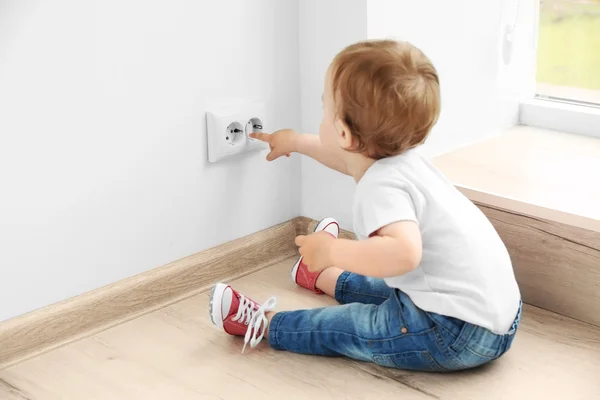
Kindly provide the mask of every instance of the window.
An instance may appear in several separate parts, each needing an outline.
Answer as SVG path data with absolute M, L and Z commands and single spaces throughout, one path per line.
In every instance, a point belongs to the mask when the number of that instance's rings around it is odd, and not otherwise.
M 539 14 L 536 81 L 537 79 L 537 94 L 541 97 L 566 100 L 585 103 L 600 104 L 600 0 L 540 0 Z
M 600 0 L 536 0 L 538 5 L 537 25 L 536 98 L 522 102 L 520 119 L 522 124 L 580 134 L 600 137 Z

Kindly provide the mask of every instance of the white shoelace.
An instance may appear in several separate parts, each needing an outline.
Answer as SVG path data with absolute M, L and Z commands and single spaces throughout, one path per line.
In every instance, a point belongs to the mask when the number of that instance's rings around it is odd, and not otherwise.
M 248 326 L 244 340 L 244 345 L 242 351 L 243 354 L 247 345 L 249 342 L 252 349 L 260 343 L 263 338 L 268 325 L 268 320 L 265 315 L 265 313 L 273 310 L 276 305 L 276 297 L 271 297 L 261 306 L 255 311 L 255 303 L 244 296 L 240 294 L 240 302 L 237 314 L 232 320 L 241 322 Z M 260 330 L 260 335 L 257 334 Z

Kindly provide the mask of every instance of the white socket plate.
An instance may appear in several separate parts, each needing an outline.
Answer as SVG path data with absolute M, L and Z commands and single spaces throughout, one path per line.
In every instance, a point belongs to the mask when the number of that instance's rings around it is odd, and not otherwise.
M 265 103 L 261 102 L 247 102 L 231 101 L 236 105 L 225 106 L 207 111 L 206 115 L 207 127 L 208 149 L 208 156 L 209 162 L 214 162 L 246 152 L 263 149 L 268 149 L 268 144 L 249 138 L 246 129 L 247 123 L 253 118 L 258 118 L 262 123 L 265 132 L 266 108 Z M 244 129 L 244 140 L 234 143 L 227 139 L 228 133 L 227 127 L 234 122 L 239 122 Z

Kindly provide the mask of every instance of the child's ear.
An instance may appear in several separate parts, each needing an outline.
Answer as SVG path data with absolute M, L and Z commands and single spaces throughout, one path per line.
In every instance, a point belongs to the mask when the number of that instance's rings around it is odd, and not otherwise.
M 347 124 L 340 119 L 336 118 L 335 124 L 338 135 L 338 142 L 340 146 L 345 150 L 352 150 L 354 146 L 354 139 L 350 130 Z

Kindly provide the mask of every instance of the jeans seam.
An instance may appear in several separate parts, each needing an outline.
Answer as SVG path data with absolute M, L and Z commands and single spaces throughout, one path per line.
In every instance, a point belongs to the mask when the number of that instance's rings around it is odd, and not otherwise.
M 434 335 L 436 339 L 436 341 L 438 345 L 446 357 L 450 362 L 459 368 L 463 367 L 450 351 L 449 346 L 447 346 L 444 342 L 438 327 L 437 325 L 436 327 L 432 328 L 434 331 Z
M 456 335 L 450 330 L 442 325 L 438 324 L 436 325 L 440 327 L 440 328 L 446 332 L 451 336 L 452 336 L 455 341 L 457 339 L 457 335 Z
M 333 333 L 338 334 L 345 335 L 361 340 L 378 343 L 396 340 L 400 338 L 407 337 L 418 336 L 427 334 L 435 330 L 435 328 L 430 328 L 430 329 L 416 333 L 408 333 L 386 338 L 384 339 L 369 338 L 342 331 L 332 330 L 316 330 L 290 331 L 283 331 L 279 330 L 276 332 L 279 332 L 290 335 L 312 333 Z
M 394 289 L 393 296 L 394 294 L 398 303 L 398 307 L 402 323 L 402 326 L 407 329 L 410 329 L 407 324 L 403 311 L 403 305 L 402 301 L 400 297 L 402 294 L 407 295 L 402 292 L 402 291 L 398 289 Z
M 410 353 L 419 353 L 424 355 L 427 359 L 428 364 L 432 367 L 433 372 L 437 371 L 439 372 L 449 370 L 438 363 L 432 355 L 430 351 L 426 349 L 427 350 L 411 350 L 399 353 L 395 353 L 385 354 L 386 353 L 378 354 L 373 354 L 373 360 L 376 364 L 381 365 L 376 361 L 386 360 L 393 364 L 395 368 L 403 368 L 394 361 L 394 357 L 395 357 Z
M 368 293 L 358 292 L 344 290 L 344 293 L 348 294 L 352 294 L 356 295 L 372 297 L 380 299 L 386 299 L 386 300 L 390 297 L 376 295 Z
M 454 340 L 456 340 L 458 336 L 453 333 L 452 331 L 436 321 L 434 318 L 433 319 L 429 313 L 430 312 L 425 312 L 425 314 L 432 323 L 436 326 L 442 329 L 454 338 Z
M 491 360 L 497 358 L 497 356 L 488 356 L 481 354 L 467 346 L 466 345 L 464 349 L 479 357 L 486 358 L 484 359 Z

